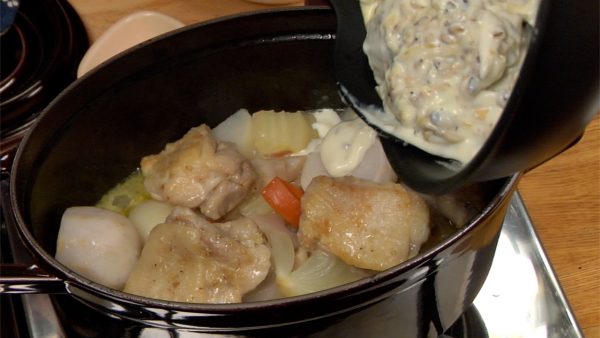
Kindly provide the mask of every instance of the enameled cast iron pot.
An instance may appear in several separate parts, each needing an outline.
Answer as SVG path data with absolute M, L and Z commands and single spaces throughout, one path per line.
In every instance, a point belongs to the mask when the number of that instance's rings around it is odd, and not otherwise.
M 214 126 L 239 109 L 307 110 L 324 107 L 342 107 L 334 80 L 332 60 L 336 17 L 331 10 L 306 8 L 239 16 L 226 20 L 184 28 L 126 53 L 74 83 L 50 105 L 20 147 L 10 177 L 10 189 L 6 204 L 9 225 L 15 229 L 37 263 L 18 278 L 14 278 L 14 269 L 4 268 L 1 279 L 4 292 L 68 292 L 75 298 L 98 310 L 155 326 L 211 331 L 235 331 L 272 330 L 300 334 L 323 329 L 337 319 L 371 309 L 391 296 L 403 306 L 392 319 L 403 328 L 402 335 L 408 337 L 434 337 L 446 330 L 472 303 L 488 273 L 503 219 L 518 176 L 480 184 L 478 198 L 485 201 L 480 214 L 452 237 L 412 260 L 367 279 L 318 293 L 275 301 L 224 305 L 187 304 L 149 299 L 124 293 L 97 284 L 71 271 L 53 259 L 61 213 L 68 207 L 76 205 L 93 205 L 102 194 L 133 171 L 143 156 L 160 151 L 166 143 L 178 139 L 190 128 L 204 123 Z

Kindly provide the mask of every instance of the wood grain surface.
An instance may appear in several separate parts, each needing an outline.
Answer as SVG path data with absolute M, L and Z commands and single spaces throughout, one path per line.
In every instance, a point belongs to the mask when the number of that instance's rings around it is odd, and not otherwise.
M 526 174 L 520 183 L 519 188 L 542 243 L 566 294 L 569 302 L 586 337 L 600 337 L 600 180 L 600 118 L 597 114 L 578 144 L 548 162 Z
M 539 236 L 583 332 L 587 338 L 600 337 L 600 171 L 600 119 L 598 114 L 588 127 L 584 136 L 579 143 L 562 154 L 525 175 L 520 183 L 519 188 Z M 190 24 L 229 15 L 276 7 L 237 0 L 69 0 L 82 18 L 91 40 L 94 40 L 112 24 L 126 15 L 141 10 L 154 10 L 171 16 L 186 24 Z M 288 5 L 302 5 L 303 1 L 293 1 Z

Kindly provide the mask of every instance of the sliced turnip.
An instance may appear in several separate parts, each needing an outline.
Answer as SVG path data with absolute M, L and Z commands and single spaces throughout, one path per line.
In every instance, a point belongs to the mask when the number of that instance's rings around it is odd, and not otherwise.
M 238 151 L 248 158 L 251 158 L 253 153 L 253 144 L 252 119 L 250 113 L 245 109 L 241 109 L 212 129 L 213 136 L 219 141 L 231 142 L 235 144 Z
M 95 207 L 70 207 L 63 213 L 57 241 L 56 259 L 74 271 L 88 278 L 93 281 L 115 289 L 122 289 L 128 277 L 138 258 L 142 245 L 140 237 L 135 227 L 127 217 L 115 212 Z

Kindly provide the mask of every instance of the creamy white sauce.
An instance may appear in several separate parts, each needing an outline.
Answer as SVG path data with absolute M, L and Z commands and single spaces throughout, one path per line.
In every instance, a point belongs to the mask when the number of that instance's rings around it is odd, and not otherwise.
M 340 122 L 331 128 L 323 139 L 320 146 L 320 152 L 321 160 L 325 168 L 330 175 L 336 177 L 340 177 L 350 174 L 362 161 L 367 151 L 377 140 L 377 133 L 370 127 L 360 119 Z
M 533 24 L 539 0 L 361 0 L 367 32 L 364 47 L 378 85 L 377 90 L 383 101 L 384 111 L 373 111 L 366 116 L 371 123 L 413 145 L 433 154 L 467 163 L 476 154 L 491 132 L 503 110 L 514 85 L 523 60 L 528 40 L 525 23 Z
M 342 121 L 339 115 L 335 110 L 331 109 L 319 109 L 314 112 L 313 115 L 315 117 L 315 121 L 312 125 L 312 127 L 318 134 L 320 138 L 324 138 L 332 127 L 336 125 Z

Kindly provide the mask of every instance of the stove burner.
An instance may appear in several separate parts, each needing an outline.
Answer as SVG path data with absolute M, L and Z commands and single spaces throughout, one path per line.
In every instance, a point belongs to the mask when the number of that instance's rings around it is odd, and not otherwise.
M 64 0 L 25 0 L 20 3 L 19 11 L 12 26 L 0 37 L 1 51 L 0 85 L 1 139 L 0 147 L 1 171 L 6 174 L 11 163 L 14 151 L 25 132 L 39 114 L 54 97 L 76 78 L 76 70 L 79 62 L 89 45 L 87 35 L 83 24 L 74 9 Z

